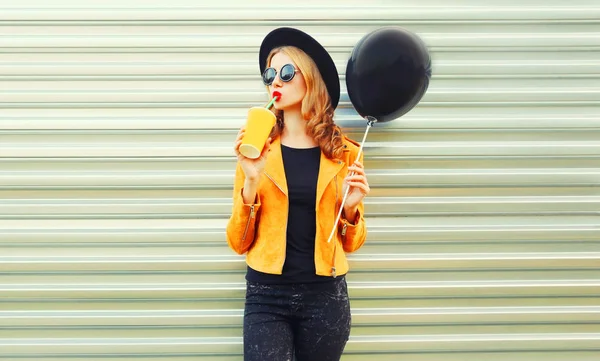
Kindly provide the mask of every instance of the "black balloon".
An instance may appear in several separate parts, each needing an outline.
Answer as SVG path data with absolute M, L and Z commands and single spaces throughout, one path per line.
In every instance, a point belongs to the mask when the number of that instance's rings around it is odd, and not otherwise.
M 379 122 L 385 122 L 393 120 L 405 114 L 417 105 L 427 90 L 431 76 L 431 60 L 428 49 L 422 40 L 415 34 L 405 29 L 398 27 L 384 27 L 367 34 L 356 44 L 348 61 L 346 71 L 346 84 L 351 103 L 359 114 L 363 117 L 374 117 Z

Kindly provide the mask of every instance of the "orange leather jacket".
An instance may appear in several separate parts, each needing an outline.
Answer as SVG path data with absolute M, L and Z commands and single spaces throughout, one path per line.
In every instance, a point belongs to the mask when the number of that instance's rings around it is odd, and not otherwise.
M 286 251 L 286 228 L 288 213 L 288 193 L 279 137 L 272 141 L 271 150 L 267 158 L 264 173 L 260 180 L 255 204 L 244 204 L 242 193 L 245 177 L 240 165 L 237 165 L 234 185 L 232 214 L 227 225 L 227 241 L 231 249 L 240 255 L 246 253 L 246 263 L 252 268 L 263 273 L 282 274 Z M 356 220 L 349 221 L 341 217 L 337 225 L 337 231 L 331 242 L 327 242 L 337 216 L 343 196 L 344 179 L 348 172 L 347 168 L 355 161 L 359 150 L 359 144 L 344 136 L 344 151 L 341 159 L 327 159 L 322 152 L 317 184 L 316 213 L 315 265 L 317 275 L 336 277 L 347 273 L 349 268 L 345 253 L 355 251 L 363 245 L 367 233 L 364 217 L 364 202 L 359 203 Z M 338 250 L 341 246 L 343 251 Z

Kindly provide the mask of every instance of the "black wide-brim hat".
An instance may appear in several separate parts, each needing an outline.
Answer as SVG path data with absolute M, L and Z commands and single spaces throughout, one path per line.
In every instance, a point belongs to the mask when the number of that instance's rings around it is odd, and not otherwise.
M 322 45 L 309 35 L 295 28 L 283 27 L 272 31 L 264 38 L 260 47 L 259 58 L 259 64 L 260 74 L 264 73 L 267 63 L 267 58 L 272 49 L 284 46 L 294 46 L 304 51 L 307 55 L 313 59 L 323 79 L 330 97 L 332 108 L 335 109 L 339 103 L 340 93 L 340 82 L 338 72 L 334 62 L 329 54 Z

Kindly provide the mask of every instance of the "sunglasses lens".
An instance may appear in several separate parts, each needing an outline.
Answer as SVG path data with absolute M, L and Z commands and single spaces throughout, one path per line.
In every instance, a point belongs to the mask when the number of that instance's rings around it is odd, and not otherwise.
M 263 73 L 263 81 L 265 85 L 270 85 L 274 81 L 276 74 L 276 72 L 274 68 L 267 68 Z
M 287 64 L 282 67 L 280 74 L 280 77 L 282 81 L 286 82 L 291 81 L 295 74 L 295 69 L 292 64 Z

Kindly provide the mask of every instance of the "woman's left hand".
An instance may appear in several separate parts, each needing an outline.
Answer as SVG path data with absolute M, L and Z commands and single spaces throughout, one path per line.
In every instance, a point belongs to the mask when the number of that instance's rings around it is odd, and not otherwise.
M 348 175 L 345 179 L 346 186 L 350 187 L 344 206 L 344 212 L 347 220 L 353 222 L 356 215 L 358 205 L 370 191 L 370 189 L 363 165 L 357 160 L 354 164 L 348 167 Z M 353 171 L 354 175 L 350 175 Z

